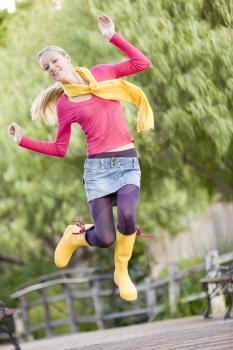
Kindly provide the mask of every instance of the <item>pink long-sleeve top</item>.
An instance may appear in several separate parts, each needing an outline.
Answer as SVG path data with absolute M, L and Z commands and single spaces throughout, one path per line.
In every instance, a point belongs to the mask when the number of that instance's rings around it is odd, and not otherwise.
M 112 150 L 135 140 L 129 130 L 126 122 L 120 101 L 101 98 L 93 95 L 89 100 L 78 102 L 70 101 L 64 93 L 57 100 L 56 105 L 58 120 L 58 125 L 55 140 L 50 142 L 36 140 L 23 136 L 19 145 L 36 152 L 58 157 L 64 157 L 67 152 L 70 140 L 71 130 L 72 123 L 77 123 L 81 126 L 82 130 L 85 135 L 87 144 L 87 155 L 91 155 Z M 124 53 L 129 59 L 115 64 L 98 64 L 90 69 L 92 74 L 98 82 L 106 80 L 115 79 L 137 73 L 148 68 L 150 64 L 149 59 L 143 55 L 140 51 L 118 34 L 116 33 L 111 37 L 110 42 Z

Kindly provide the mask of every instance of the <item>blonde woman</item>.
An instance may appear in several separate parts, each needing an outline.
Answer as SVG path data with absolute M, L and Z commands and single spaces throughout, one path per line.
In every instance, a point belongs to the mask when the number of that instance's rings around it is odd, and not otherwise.
M 8 131 L 20 146 L 36 152 L 58 157 L 64 157 L 68 149 L 72 123 L 79 123 L 86 137 L 87 147 L 87 158 L 84 164 L 83 182 L 94 225 L 89 224 L 69 225 L 66 229 L 55 251 L 55 263 L 57 267 L 64 268 L 68 263 L 74 251 L 81 246 L 93 246 L 103 248 L 110 247 L 116 239 L 115 252 L 115 265 L 114 280 L 119 288 L 120 296 L 126 300 L 135 300 L 137 296 L 137 291 L 128 274 L 128 263 L 131 257 L 136 236 L 141 234 L 140 230 L 136 228 L 136 220 L 135 216 L 140 187 L 141 172 L 133 137 L 128 128 L 120 101 L 128 101 L 138 106 L 137 131 L 153 129 L 153 114 L 146 97 L 141 89 L 125 80 L 119 78 L 140 72 L 149 68 L 151 62 L 140 51 L 115 32 L 114 24 L 110 17 L 104 14 L 98 17 L 98 23 L 101 33 L 109 39 L 107 40 L 125 54 L 128 59 L 115 64 L 98 64 L 89 70 L 84 67 L 72 67 L 71 58 L 62 48 L 54 46 L 45 47 L 38 55 L 39 64 L 43 72 L 51 79 L 55 81 L 53 85 L 41 92 L 32 105 L 32 119 L 42 117 L 46 120 L 57 114 L 58 127 L 55 140 L 50 142 L 36 140 L 24 136 L 18 124 L 14 122 L 10 124 Z M 115 228 L 113 213 L 113 205 L 117 205 L 118 222 Z

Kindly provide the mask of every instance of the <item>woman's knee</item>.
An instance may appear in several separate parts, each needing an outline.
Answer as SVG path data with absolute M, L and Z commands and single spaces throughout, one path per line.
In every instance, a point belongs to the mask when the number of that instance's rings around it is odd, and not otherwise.
M 115 241 L 115 237 L 106 237 L 108 238 L 104 237 L 106 238 L 101 237 L 99 240 L 101 248 L 107 248 L 111 246 L 112 246 L 112 245 Z
M 135 212 L 131 209 L 122 209 L 124 210 L 120 210 L 118 211 L 118 215 L 120 215 L 121 219 L 122 219 L 127 222 L 132 221 L 136 220 L 135 219 Z
M 124 211 L 122 212 L 118 212 L 118 224 L 117 226 L 120 233 L 127 235 L 134 233 L 136 229 L 136 221 L 135 214 L 131 211 Z
M 98 243 L 99 247 L 103 248 L 107 248 L 111 246 L 115 241 L 116 236 L 116 232 L 114 231 L 109 231 L 103 232 L 103 231 L 98 234 Z

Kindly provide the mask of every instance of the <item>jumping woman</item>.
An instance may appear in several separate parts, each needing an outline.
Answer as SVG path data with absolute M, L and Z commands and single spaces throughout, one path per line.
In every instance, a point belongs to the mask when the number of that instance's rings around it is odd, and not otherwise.
M 115 240 L 115 264 L 114 280 L 119 288 L 121 298 L 131 301 L 137 299 L 137 290 L 130 278 L 128 272 L 128 263 L 131 257 L 136 236 L 141 231 L 136 228 L 136 209 L 140 188 L 141 172 L 134 141 L 126 122 L 120 101 L 126 101 L 132 103 L 138 107 L 137 123 L 137 132 L 154 128 L 153 112 L 143 91 L 135 85 L 119 78 L 138 73 L 149 68 L 151 62 L 140 51 L 115 32 L 114 24 L 110 17 L 103 14 L 98 17 L 98 25 L 102 35 L 106 36 L 110 42 L 127 56 L 127 60 L 114 64 L 100 64 L 93 66 L 90 70 L 84 67 L 72 67 L 70 57 L 62 48 L 55 46 L 50 46 L 43 48 L 38 55 L 39 64 L 43 72 L 51 79 L 55 81 L 53 85 L 42 91 L 34 101 L 32 107 L 32 120 L 40 117 L 48 121 L 52 116 L 56 115 L 58 127 L 55 140 L 51 142 L 41 141 L 29 138 L 22 134 L 22 130 L 15 121 L 9 125 L 8 132 L 20 146 L 36 152 L 58 157 L 64 157 L 67 152 L 70 139 L 72 123 L 79 123 L 85 135 L 87 144 L 87 158 L 84 164 L 83 182 L 91 214 L 94 224 L 88 224 L 68 225 L 55 251 L 55 263 L 57 267 L 64 268 L 68 263 L 74 251 L 80 246 L 91 246 L 105 248 L 111 246 Z M 117 226 L 115 227 L 113 212 L 113 205 L 117 205 Z

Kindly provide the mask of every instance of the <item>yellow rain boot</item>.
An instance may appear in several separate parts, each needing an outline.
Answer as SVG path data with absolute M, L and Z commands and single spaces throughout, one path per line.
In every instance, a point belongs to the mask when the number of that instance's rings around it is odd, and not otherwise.
M 132 255 L 133 248 L 136 236 L 136 232 L 130 236 L 124 235 L 117 231 L 116 236 L 115 254 L 114 257 L 115 261 L 115 265 L 114 280 L 117 286 L 119 287 L 120 297 L 128 301 L 132 301 L 137 299 L 137 290 L 135 286 L 131 280 L 128 274 L 128 263 Z
M 65 230 L 63 235 L 56 248 L 54 256 L 55 265 L 59 268 L 63 268 L 67 266 L 74 251 L 78 248 L 82 246 L 90 246 L 86 240 L 85 237 L 85 232 L 82 232 L 81 228 L 76 225 L 69 225 Z M 82 226 L 84 226 L 86 231 L 90 229 L 90 228 L 94 226 L 93 224 L 86 224 Z

